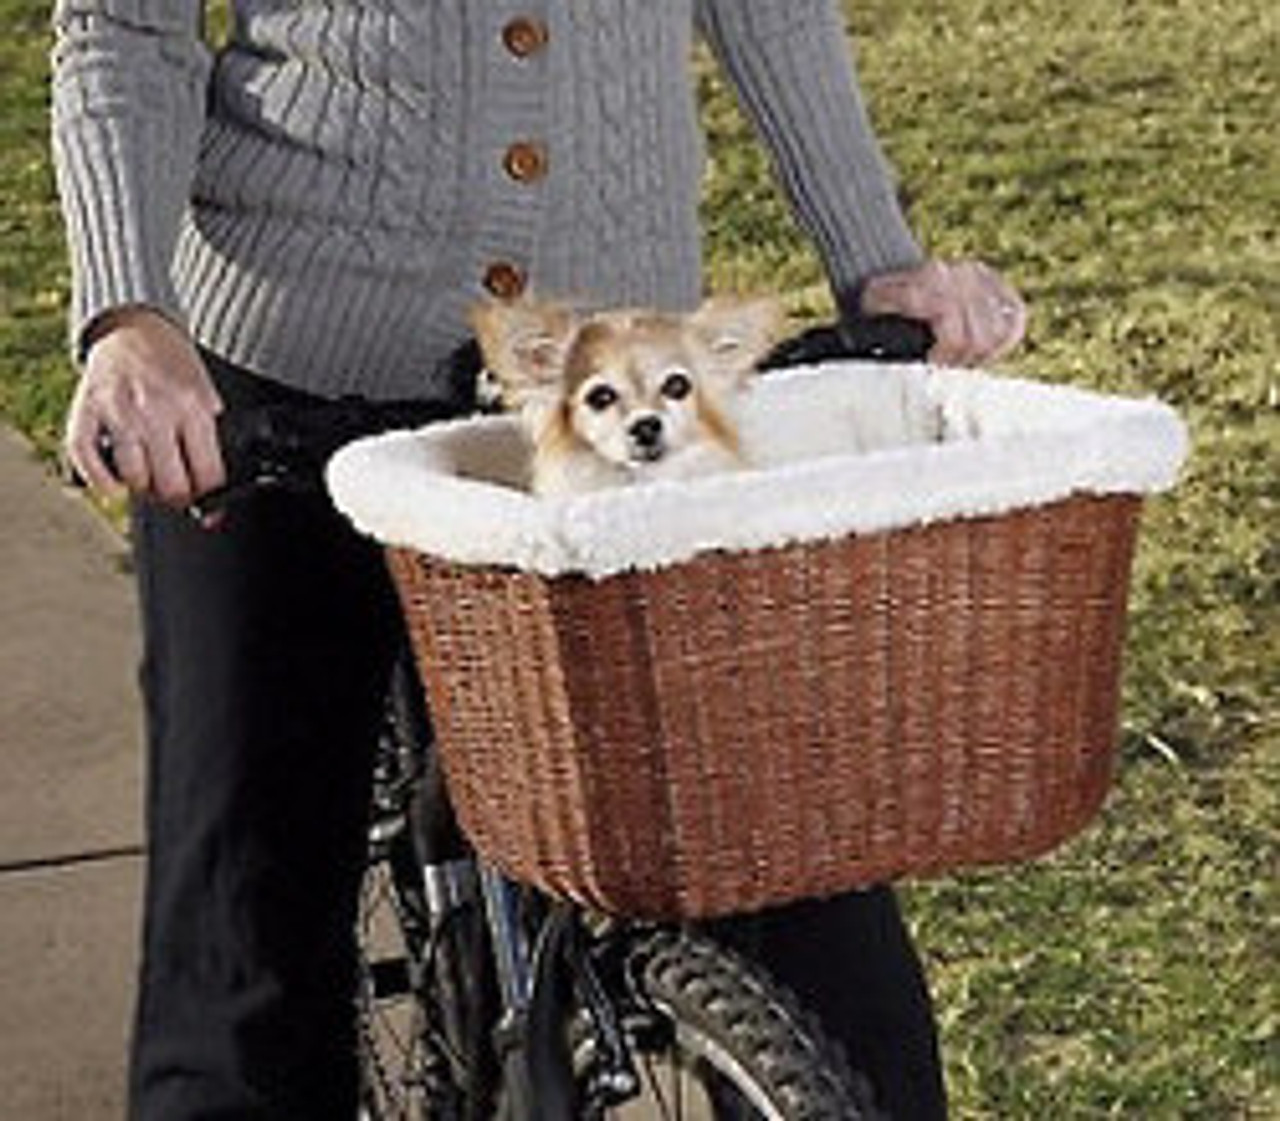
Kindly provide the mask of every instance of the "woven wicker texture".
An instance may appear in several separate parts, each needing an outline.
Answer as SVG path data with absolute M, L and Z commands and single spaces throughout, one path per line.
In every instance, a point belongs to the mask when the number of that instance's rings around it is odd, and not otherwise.
M 1048 850 L 1083 827 L 1102 804 L 1112 773 L 1125 605 L 1140 498 L 1082 497 L 996 518 L 961 520 L 873 536 L 748 553 L 713 553 L 670 568 L 592 580 L 446 565 L 401 549 L 389 553 L 428 691 L 453 799 L 464 827 L 480 851 L 517 878 L 610 912 L 657 917 L 715 915 L 970 865 L 1024 859 Z

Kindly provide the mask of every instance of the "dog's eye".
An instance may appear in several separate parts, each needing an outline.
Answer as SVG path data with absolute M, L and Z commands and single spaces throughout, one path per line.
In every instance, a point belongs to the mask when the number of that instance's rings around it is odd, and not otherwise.
M 614 388 L 606 384 L 597 384 L 586 394 L 584 399 L 587 406 L 595 411 L 603 411 L 611 407 L 618 399 L 618 393 Z
M 692 383 L 688 375 L 679 371 L 668 373 L 662 384 L 661 392 L 664 397 L 673 400 L 681 400 L 688 396 L 692 389 Z

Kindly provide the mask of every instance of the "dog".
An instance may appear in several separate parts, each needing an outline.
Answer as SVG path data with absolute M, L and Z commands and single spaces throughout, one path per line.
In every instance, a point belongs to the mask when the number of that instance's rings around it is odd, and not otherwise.
M 745 462 L 735 415 L 737 403 L 760 361 L 772 348 L 782 319 L 780 307 L 770 298 L 713 298 L 691 313 L 677 314 L 638 309 L 579 312 L 566 305 L 529 298 L 478 305 L 470 316 L 486 367 L 496 383 L 503 406 L 520 414 L 532 447 L 530 489 L 537 495 L 572 495 L 657 479 L 684 478 L 741 467 Z

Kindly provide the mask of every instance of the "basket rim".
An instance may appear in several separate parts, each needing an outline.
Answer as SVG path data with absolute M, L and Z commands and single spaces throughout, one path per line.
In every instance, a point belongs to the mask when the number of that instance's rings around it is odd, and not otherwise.
M 630 570 L 654 570 L 715 550 L 752 550 L 1024 509 L 1081 494 L 1151 493 L 1171 487 L 1187 452 L 1186 428 L 1173 410 L 1154 400 L 1134 400 L 972 371 L 862 363 L 834 363 L 771 375 L 752 392 L 743 429 L 767 435 L 774 422 L 793 428 L 778 439 L 790 450 L 754 469 L 565 497 L 537 498 L 511 485 L 511 459 L 525 448 L 519 420 L 511 417 L 481 417 L 360 440 L 336 454 L 328 469 L 328 484 L 338 507 L 359 529 L 386 545 L 406 547 L 456 563 L 508 567 L 549 575 L 576 573 L 598 578 Z M 806 422 L 826 426 L 812 458 L 794 459 Z M 881 431 L 866 434 L 863 406 L 897 414 L 878 421 Z M 500 459 L 505 465 L 485 479 L 483 472 Z

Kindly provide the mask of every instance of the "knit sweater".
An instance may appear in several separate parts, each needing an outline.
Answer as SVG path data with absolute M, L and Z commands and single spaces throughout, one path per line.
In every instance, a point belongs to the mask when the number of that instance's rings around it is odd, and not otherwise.
M 694 31 L 704 34 L 757 127 L 800 221 L 814 240 L 838 295 L 875 272 L 917 263 L 921 256 L 896 203 L 892 176 L 872 133 L 856 81 L 836 0 L 234 0 L 230 41 L 213 54 L 202 39 L 202 0 L 57 0 L 53 84 L 53 147 L 73 266 L 73 335 L 115 306 L 148 305 L 186 325 L 203 345 L 242 366 L 312 392 L 390 397 L 432 395 L 431 370 L 467 335 L 466 309 L 480 299 L 525 289 L 588 303 L 683 308 L 697 302 L 701 287 L 698 204 L 703 158 L 690 61 Z

